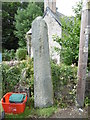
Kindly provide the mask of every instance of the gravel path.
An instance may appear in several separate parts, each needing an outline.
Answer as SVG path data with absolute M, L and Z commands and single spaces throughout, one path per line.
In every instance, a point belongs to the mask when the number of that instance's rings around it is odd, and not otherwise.
M 58 111 L 50 118 L 88 118 L 88 108 L 84 108 L 84 109 L 79 108 L 79 109 L 74 106 L 72 107 L 70 107 L 63 109 L 58 108 Z

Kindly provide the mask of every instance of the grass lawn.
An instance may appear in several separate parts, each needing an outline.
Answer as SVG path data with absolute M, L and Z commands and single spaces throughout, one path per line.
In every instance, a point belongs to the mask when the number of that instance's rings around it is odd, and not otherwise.
M 24 118 L 37 117 L 41 117 L 46 118 L 47 116 L 47 118 L 51 116 L 52 114 L 53 116 L 53 112 L 54 114 L 57 110 L 57 107 L 56 106 L 48 107 L 50 108 L 46 108 L 40 109 L 42 108 L 38 109 L 38 108 L 35 109 L 31 107 L 30 110 L 28 106 L 26 106 L 24 113 L 20 114 L 7 114 L 6 113 L 5 118 Z

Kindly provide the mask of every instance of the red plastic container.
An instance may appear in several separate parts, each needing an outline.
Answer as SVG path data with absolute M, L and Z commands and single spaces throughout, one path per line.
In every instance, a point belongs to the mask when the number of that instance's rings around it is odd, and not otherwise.
M 13 93 L 14 92 L 7 92 L 9 93 L 5 94 L 1 100 L 3 108 L 6 114 L 7 113 L 19 114 L 24 112 L 27 99 L 27 94 L 25 100 L 21 103 L 11 103 L 9 102 L 9 98 Z M 5 103 L 3 99 L 3 98 L 5 98 Z M 18 93 L 21 94 L 26 94 L 24 93 Z M 14 94 L 15 94 L 16 93 L 14 93 Z

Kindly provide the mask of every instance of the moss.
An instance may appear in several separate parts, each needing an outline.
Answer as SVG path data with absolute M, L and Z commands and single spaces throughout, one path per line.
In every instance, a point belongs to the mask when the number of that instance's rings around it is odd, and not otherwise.
M 36 112 L 39 118 L 40 117 L 51 117 L 49 116 L 53 115 L 53 112 L 54 114 L 56 110 L 57 112 L 57 107 L 53 106 L 52 107 L 40 109 L 37 109 Z

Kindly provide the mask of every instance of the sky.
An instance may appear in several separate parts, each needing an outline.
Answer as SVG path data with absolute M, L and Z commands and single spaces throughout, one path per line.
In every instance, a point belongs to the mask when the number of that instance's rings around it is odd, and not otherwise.
M 56 0 L 57 2 L 56 3 L 56 7 L 59 9 L 57 11 L 67 16 L 75 15 L 74 14 L 72 8 L 72 7 L 76 5 L 77 1 L 78 2 L 82 0 Z

